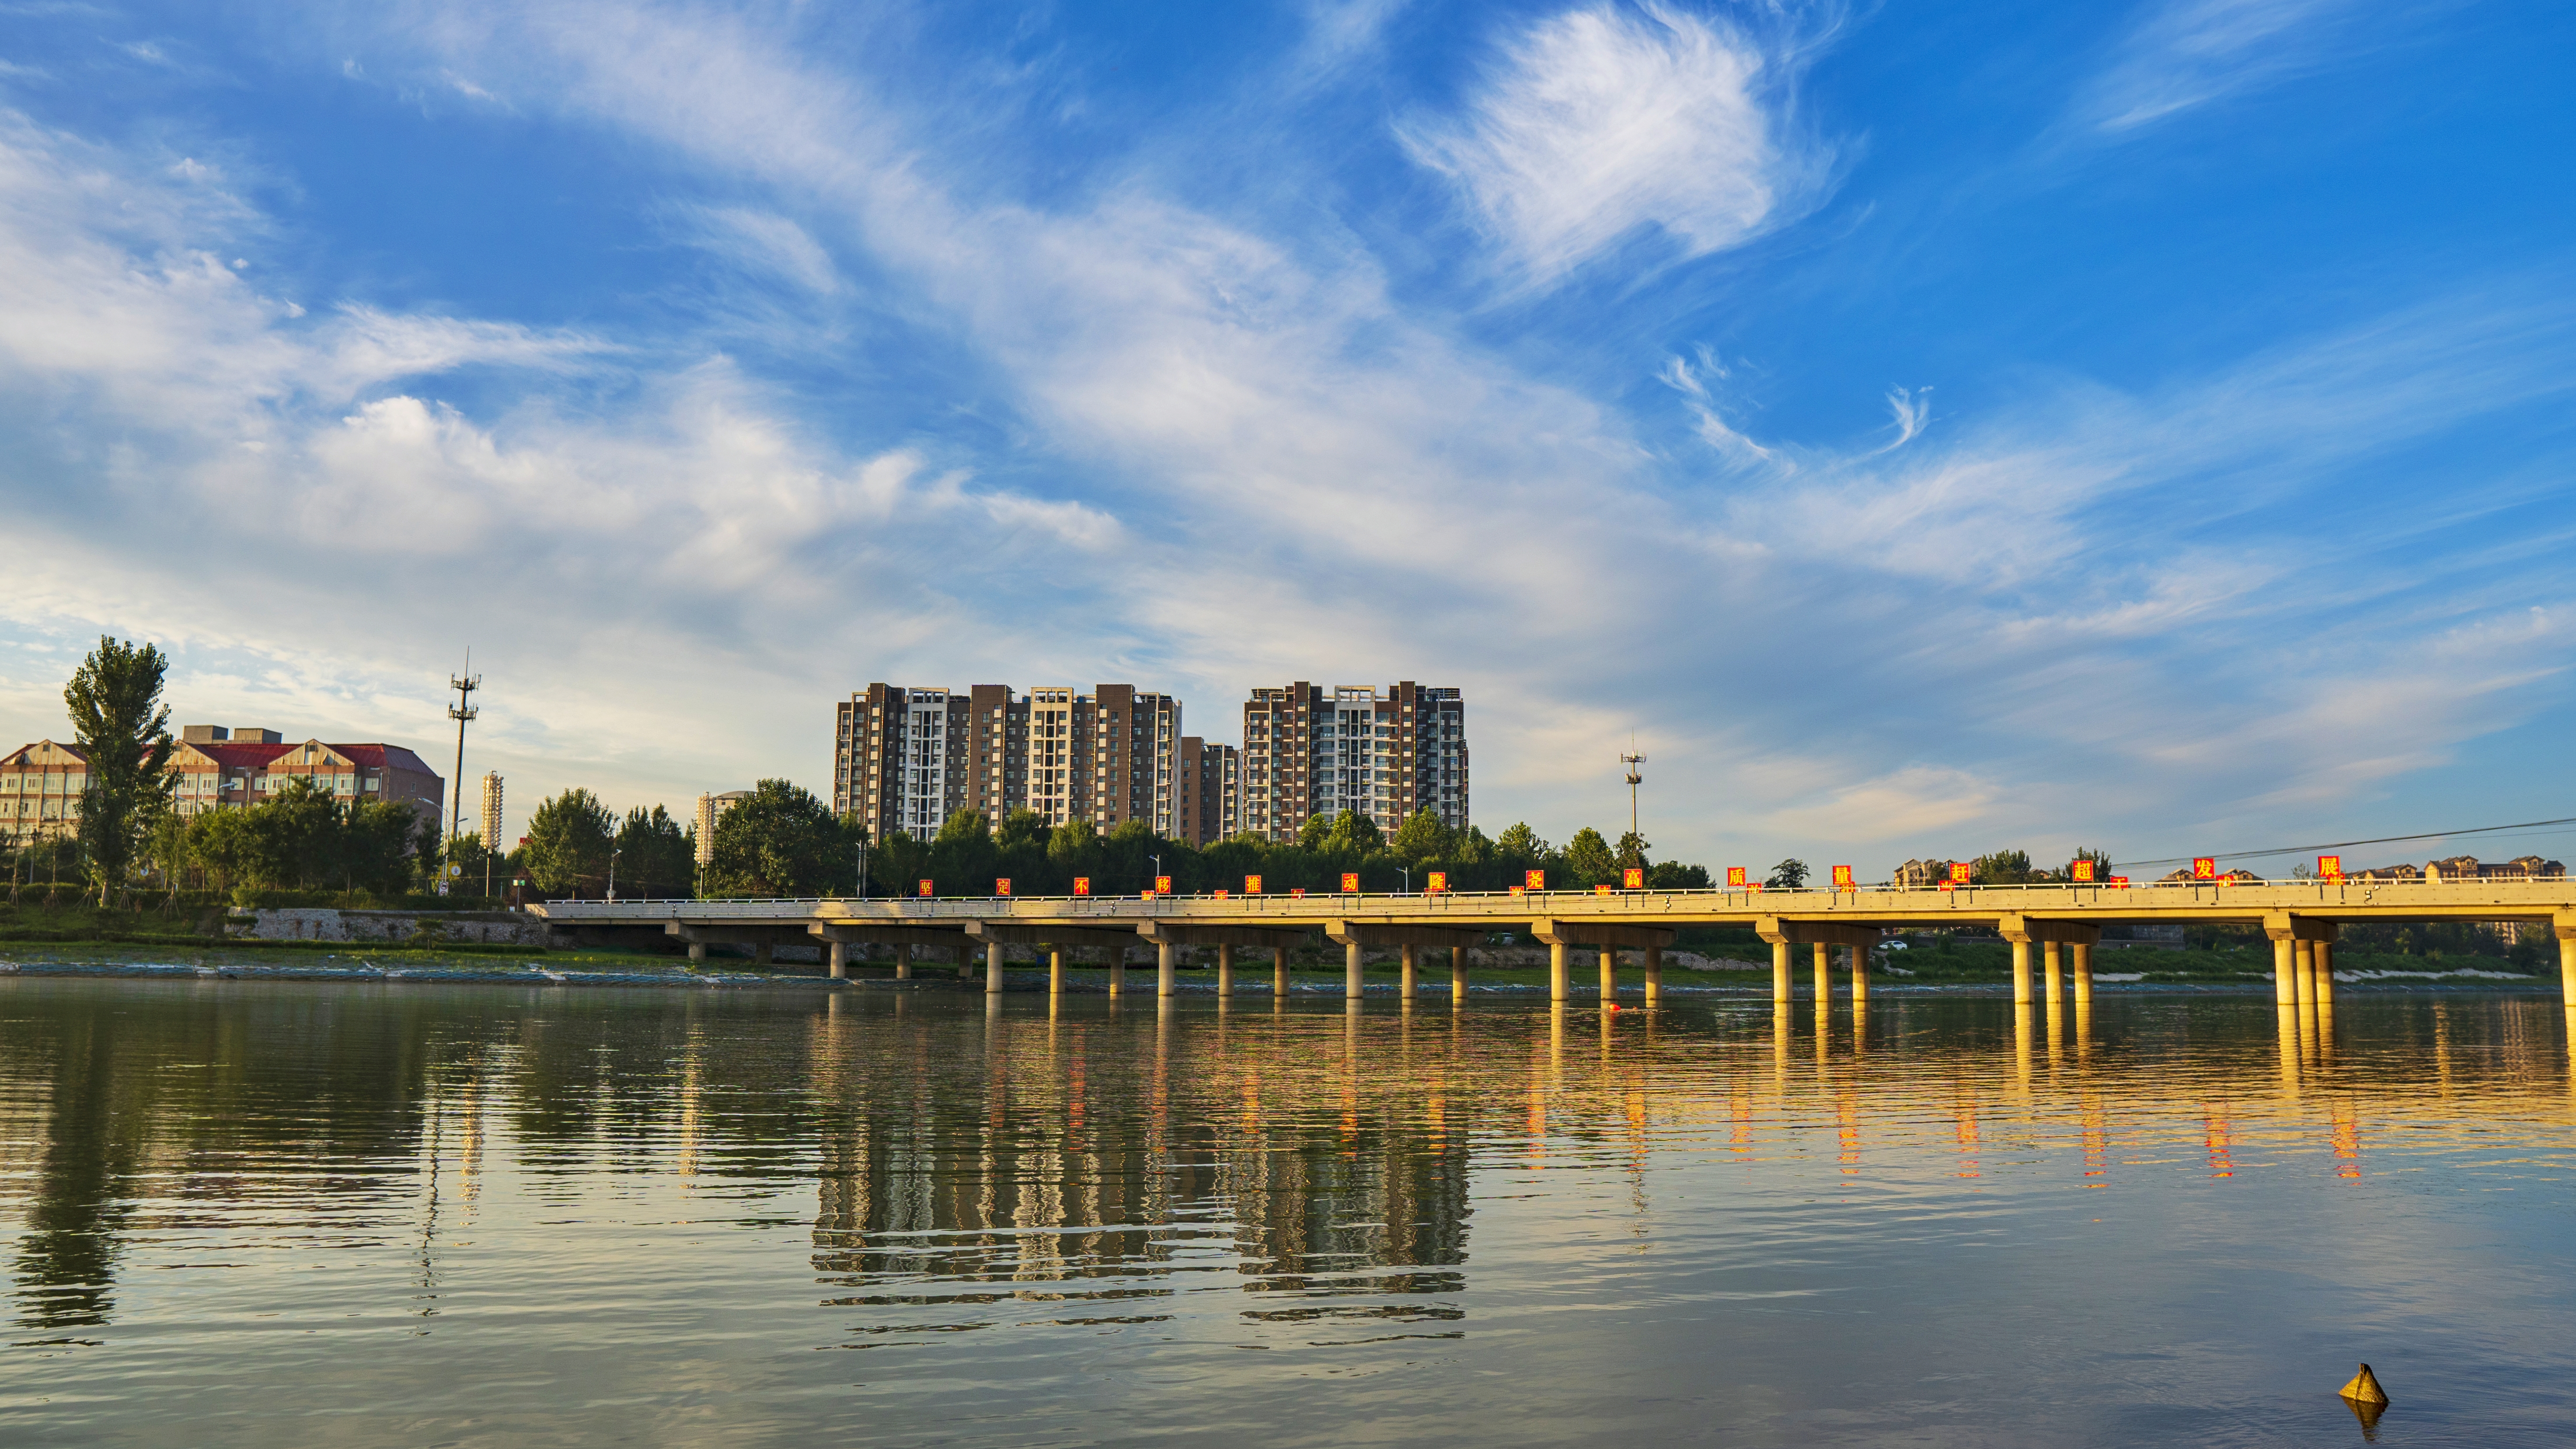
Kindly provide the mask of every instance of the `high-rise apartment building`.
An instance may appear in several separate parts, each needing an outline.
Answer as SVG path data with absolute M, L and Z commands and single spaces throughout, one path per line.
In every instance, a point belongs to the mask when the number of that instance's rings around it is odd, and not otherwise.
M 1184 737 L 1178 750 L 1179 786 L 1177 797 L 1178 828 L 1170 834 L 1194 846 L 1205 846 L 1240 831 L 1240 752 L 1236 746 L 1207 743 L 1197 737 Z
M 1256 688 L 1245 706 L 1238 828 L 1277 841 L 1293 840 L 1309 817 L 1333 818 L 1346 809 L 1356 811 L 1390 834 L 1415 812 L 1428 808 L 1451 829 L 1465 829 L 1470 820 L 1468 758 L 1461 691 L 1400 682 L 1384 694 L 1369 686 L 1321 687 L 1302 681 L 1285 688 Z
M 481 783 L 480 811 L 481 837 L 486 849 L 497 852 L 501 850 L 504 795 L 503 778 L 496 772 L 487 772 Z
M 1161 834 L 1176 834 L 1180 823 L 1175 770 L 1182 706 L 1171 696 L 1111 684 L 1078 694 L 1069 686 L 1038 687 L 1016 698 L 1008 686 L 982 685 L 964 691 L 872 685 L 837 706 L 834 802 L 836 813 L 856 814 L 874 839 L 900 830 L 926 840 L 958 809 L 974 808 L 996 824 L 1021 807 L 1035 810 L 1052 825 L 1085 818 L 1103 831 L 1142 818 Z

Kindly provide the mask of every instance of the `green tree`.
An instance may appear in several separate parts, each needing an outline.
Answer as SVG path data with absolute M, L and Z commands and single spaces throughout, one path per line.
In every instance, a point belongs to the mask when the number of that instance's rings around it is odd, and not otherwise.
M 783 779 L 766 779 L 719 817 L 714 830 L 708 876 L 714 894 L 802 898 L 847 891 L 856 866 L 856 841 L 824 803 L 810 792 Z
M 1516 862 L 1535 862 L 1546 858 L 1553 853 L 1549 843 L 1536 835 L 1529 825 L 1523 822 L 1507 828 L 1493 842 L 1493 853 L 1502 860 Z
M 1570 877 L 1569 884 L 1578 888 L 1619 881 L 1618 862 L 1609 844 L 1599 831 L 1585 826 L 1569 841 L 1564 851 L 1564 866 Z
M 1371 817 L 1346 809 L 1336 816 L 1326 837 L 1324 847 L 1328 852 L 1361 858 L 1378 851 L 1384 847 L 1384 835 Z
M 1686 865 L 1668 860 L 1654 864 L 1648 871 L 1647 884 L 1649 888 L 1659 890 L 1685 890 L 1708 889 L 1713 884 L 1707 867 L 1699 865 Z
M 2027 852 L 2019 850 L 1993 852 L 1977 857 L 1972 866 L 1972 883 L 1980 885 L 2018 884 L 2031 882 L 2034 875 Z
M 1043 848 L 1048 844 L 1051 831 L 1044 816 L 1036 811 L 1024 807 L 1010 812 L 994 835 L 996 845 L 1007 853 L 1029 847 Z
M 520 865 L 540 890 L 550 894 L 575 893 L 585 888 L 604 892 L 615 820 L 610 811 L 588 790 L 576 787 L 541 802 L 529 819 L 527 843 L 521 851 Z
M 149 834 L 170 805 L 175 784 L 166 767 L 175 743 L 167 729 L 171 710 L 159 701 L 168 662 L 152 643 L 138 647 L 104 635 L 64 689 L 77 744 L 86 760 L 86 782 L 81 798 L 78 835 L 103 907 L 126 882 Z
M 1406 820 L 1389 843 L 1389 851 L 1401 860 L 1416 863 L 1428 860 L 1447 860 L 1452 858 L 1452 833 L 1432 810 L 1425 806 Z
M 1766 888 L 1794 890 L 1802 889 L 1810 874 L 1810 868 L 1799 858 L 1787 858 L 1775 866 L 1765 882 Z
M 1623 869 L 1628 868 L 1647 869 L 1651 864 L 1647 854 L 1653 847 L 1640 833 L 1632 830 L 1621 837 L 1615 851 L 1617 864 Z
M 308 777 L 297 776 L 271 792 L 263 803 L 244 812 L 250 884 L 281 888 L 312 888 L 320 884 L 341 885 L 337 869 L 341 819 L 337 802 L 329 792 L 315 787 Z
M 659 804 L 648 811 L 640 807 L 630 808 L 615 838 L 617 886 L 621 897 L 651 899 L 685 898 L 691 894 L 695 871 L 693 827 L 687 831 Z

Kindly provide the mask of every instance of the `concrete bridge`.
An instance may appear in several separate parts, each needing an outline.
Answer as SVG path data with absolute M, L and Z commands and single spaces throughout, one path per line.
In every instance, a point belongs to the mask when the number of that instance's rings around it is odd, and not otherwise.
M 557 927 L 676 935 L 699 961 L 710 943 L 751 944 L 764 960 L 775 944 L 823 944 L 832 977 L 845 977 L 848 945 L 891 945 L 902 977 L 915 950 L 946 955 L 964 969 L 980 946 L 987 992 L 1000 993 L 1005 946 L 1046 949 L 1052 990 L 1061 990 L 1066 951 L 1105 950 L 1113 995 L 1124 991 L 1124 963 L 1131 948 L 1156 951 L 1158 995 L 1171 996 L 1179 948 L 1216 947 L 1219 994 L 1232 994 L 1237 949 L 1270 951 L 1276 991 L 1286 990 L 1288 950 L 1318 931 L 1345 948 L 1345 993 L 1355 1009 L 1361 999 L 1364 948 L 1400 950 L 1403 1000 L 1418 996 L 1422 952 L 1448 950 L 1453 1000 L 1465 998 L 1468 950 L 1505 931 L 1526 932 L 1549 946 L 1551 999 L 1568 999 L 1571 952 L 1597 952 L 1603 1000 L 1613 1000 L 1619 952 L 1641 954 L 1647 1005 L 1660 1002 L 1661 952 L 1685 926 L 1749 929 L 1771 944 L 1775 1003 L 1792 999 L 1794 952 L 1809 950 L 1819 1004 L 1829 996 L 1834 953 L 1845 955 L 1856 1002 L 1867 999 L 1870 949 L 1892 929 L 1991 928 L 2011 943 L 2015 1002 L 2034 1000 L 2034 945 L 2044 999 L 2056 1004 L 2069 983 L 2079 1004 L 2091 998 L 2091 952 L 2107 926 L 2193 922 L 2260 926 L 2274 944 L 2276 998 L 2281 1005 L 2331 1006 L 2333 947 L 2343 922 L 2444 919 L 2548 925 L 2557 942 L 2565 1000 L 2576 1008 L 2576 883 L 2565 879 L 2389 882 L 2352 879 L 2119 886 L 2090 884 L 1894 889 L 1627 891 L 1398 894 L 1308 894 L 761 900 L 552 901 L 529 909 Z

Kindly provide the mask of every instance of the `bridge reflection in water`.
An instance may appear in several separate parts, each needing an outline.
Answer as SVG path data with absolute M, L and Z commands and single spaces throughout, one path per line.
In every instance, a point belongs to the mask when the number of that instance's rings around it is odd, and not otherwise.
M 1602 1254 L 1654 1253 L 1664 1273 L 1714 1254 L 1753 1282 L 1792 1284 L 1807 1253 L 1824 1203 L 1905 1199 L 1921 1214 L 1992 1212 L 1956 1194 L 2178 1193 L 2184 1181 L 2311 1192 L 2422 1169 L 2485 1173 L 2497 1142 L 2564 1175 L 2571 1116 L 2568 1014 L 2554 1002 L 2505 994 L 2351 998 L 2323 1010 L 2237 998 L 2127 997 L 2040 1007 L 1971 999 L 1864 1002 L 1858 1013 L 1687 1005 L 1653 1013 L 1538 1007 L 1359 1013 L 1289 1004 L 935 996 L 20 981 L 0 988 L 12 1050 L 0 1058 L 0 1147 L 25 1170 L 0 1182 L 13 1235 L 15 1314 L 28 1335 L 97 1339 L 126 1317 L 185 1319 L 191 1284 L 218 1295 L 229 1277 L 345 1267 L 391 1312 L 489 1311 L 521 1291 L 550 1300 L 631 1299 L 644 1266 L 672 1291 L 754 1311 L 761 1349 L 953 1344 L 953 1334 L 1154 1329 L 1198 1343 L 1333 1353 L 1342 1345 L 1466 1333 L 1536 1278 L 1628 1273 Z M 758 1267 L 792 1248 L 803 1278 Z M 467 1279 L 481 1310 L 441 1305 Z

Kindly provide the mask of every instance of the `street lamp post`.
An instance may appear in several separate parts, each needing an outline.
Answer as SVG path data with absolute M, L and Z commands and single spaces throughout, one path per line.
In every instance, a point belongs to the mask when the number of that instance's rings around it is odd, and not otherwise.
M 611 862 L 607 890 L 607 900 L 612 903 L 616 900 L 615 885 L 615 873 L 617 858 L 622 852 L 622 847 L 612 846 Z

